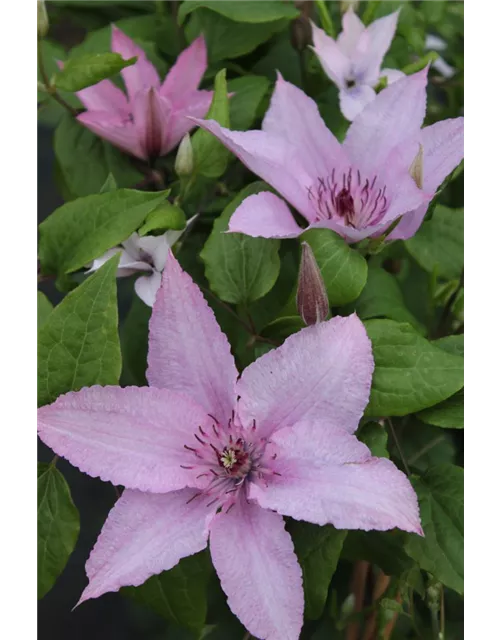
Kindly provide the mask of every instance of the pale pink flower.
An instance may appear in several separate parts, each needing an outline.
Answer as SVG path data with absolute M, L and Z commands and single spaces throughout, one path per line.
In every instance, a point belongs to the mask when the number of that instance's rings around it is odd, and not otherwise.
M 77 96 L 87 110 L 76 118 L 93 132 L 127 153 L 144 160 L 164 155 L 177 146 L 183 137 L 194 126 L 185 116 L 205 117 L 214 92 L 197 90 L 207 66 L 207 51 L 203 36 L 198 37 L 189 47 L 182 52 L 162 83 L 154 66 L 147 58 L 143 50 L 119 29 L 112 25 L 111 49 L 126 59 L 137 56 L 137 62 L 121 71 L 127 94 L 123 93 L 112 81 L 107 79 L 78 92 Z
M 212 120 L 195 120 L 199 126 L 211 132 L 252 171 L 268 183 L 307 220 L 307 228 L 330 228 L 351 243 L 379 235 L 402 216 L 389 238 L 407 238 L 414 235 L 423 220 L 429 203 L 444 179 L 463 159 L 463 118 L 448 119 L 422 128 L 426 110 L 427 68 L 420 72 L 400 79 L 379 93 L 352 122 L 341 145 L 322 120 L 315 102 L 298 88 L 278 77 L 271 103 L 262 124 L 262 131 L 229 131 Z M 298 225 L 284 200 L 266 191 L 246 198 L 236 210 L 229 222 L 229 230 L 257 237 L 286 238 L 297 237 L 305 230 Z M 410 169 L 421 148 L 423 164 L 419 170 L 423 177 L 422 184 L 417 185 Z
M 351 7 L 342 17 L 343 30 L 335 41 L 312 22 L 313 50 L 317 55 L 323 69 L 328 76 L 337 86 L 340 92 L 340 105 L 343 115 L 351 121 L 376 95 L 374 88 L 382 77 L 387 77 L 389 84 L 404 76 L 403 72 L 393 69 L 381 69 L 382 62 L 395 34 L 399 14 L 399 10 L 374 21 L 366 28 Z
M 304 604 L 301 571 L 282 515 L 323 525 L 329 523 L 340 529 L 387 530 L 396 527 L 421 534 L 417 498 L 406 476 L 389 460 L 372 457 L 368 448 L 353 436 L 369 397 L 373 365 L 371 345 L 358 316 L 340 317 L 309 327 L 288 338 L 282 346 L 254 361 L 239 377 L 229 346 L 201 292 L 170 253 L 151 317 L 147 377 L 151 387 L 90 387 L 61 396 L 54 404 L 39 409 L 39 435 L 45 443 L 84 472 L 126 488 L 111 511 L 86 566 L 89 583 L 80 601 L 129 585 L 139 585 L 151 576 L 174 567 L 181 559 L 205 548 L 209 538 L 212 560 L 233 612 L 255 637 L 270 640 L 298 640 L 302 624 Z

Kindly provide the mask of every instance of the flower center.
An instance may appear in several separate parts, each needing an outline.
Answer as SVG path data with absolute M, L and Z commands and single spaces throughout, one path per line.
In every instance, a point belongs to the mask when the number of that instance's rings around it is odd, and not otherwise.
M 316 222 L 331 220 L 342 222 L 347 226 L 359 229 L 378 224 L 386 213 L 389 203 L 386 193 L 386 186 L 375 176 L 369 179 L 362 176 L 359 170 L 354 171 L 351 167 L 349 171 L 337 176 L 335 168 L 327 178 L 319 178 L 316 184 L 308 188 L 308 196 L 316 211 Z
M 226 425 L 222 425 L 211 415 L 213 422 L 210 429 L 203 429 L 200 425 L 194 436 L 196 443 L 183 446 L 193 455 L 193 463 L 188 466 L 181 464 L 182 468 L 193 470 L 196 486 L 201 486 L 200 490 L 192 499 L 203 495 L 212 497 L 207 506 L 218 503 L 229 508 L 233 505 L 240 491 L 246 491 L 247 482 L 266 482 L 266 478 L 274 473 L 271 462 L 277 457 L 265 451 L 269 441 L 257 436 L 255 422 L 248 428 L 244 428 L 236 422 L 234 412 Z

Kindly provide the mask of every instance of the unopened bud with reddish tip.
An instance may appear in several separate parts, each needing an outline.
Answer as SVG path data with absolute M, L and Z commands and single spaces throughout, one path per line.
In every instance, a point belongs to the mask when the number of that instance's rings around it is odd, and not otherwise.
M 48 17 L 44 0 L 37 0 L 37 24 L 38 36 L 42 39 L 47 33 L 49 28 L 49 24 Z
M 186 177 L 191 175 L 194 169 L 193 152 L 191 141 L 189 133 L 186 133 L 179 146 L 174 166 L 177 176 L 182 177 Z
M 328 298 L 324 282 L 313 252 L 311 248 L 307 242 L 302 242 L 302 254 L 299 272 L 298 286 L 296 300 L 298 311 L 306 325 L 313 325 L 325 320 L 328 316 L 329 312 L 329 305 Z

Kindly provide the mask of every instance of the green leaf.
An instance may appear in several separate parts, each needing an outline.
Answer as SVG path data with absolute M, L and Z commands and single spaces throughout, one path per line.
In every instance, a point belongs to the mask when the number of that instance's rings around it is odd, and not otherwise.
M 343 305 L 353 301 L 359 296 L 367 280 L 367 264 L 364 258 L 355 250 L 350 247 L 340 236 L 328 229 L 313 229 L 302 234 L 301 238 L 309 243 L 312 249 L 323 277 L 331 306 Z
M 152 309 L 147 305 L 136 295 L 134 295 L 130 309 L 125 320 L 121 326 L 121 338 L 123 365 L 123 370 L 121 380 L 122 386 L 134 385 L 139 386 L 147 386 L 146 376 L 149 330 L 149 323 L 151 316 Z
M 342 530 L 337 530 L 331 525 L 321 526 L 301 521 L 289 521 L 286 526 L 292 537 L 295 551 L 302 569 L 305 600 L 305 617 L 309 619 L 317 619 L 321 617 L 327 599 L 329 586 L 337 566 L 347 532 Z
M 186 227 L 186 216 L 181 208 L 167 201 L 165 201 L 150 213 L 148 215 L 143 225 L 139 228 L 138 233 L 141 237 L 153 231 L 182 230 Z
M 400 324 L 390 320 L 369 320 L 365 324 L 368 335 L 371 340 L 375 362 L 370 399 L 365 415 L 370 416 L 401 416 L 419 411 L 445 400 L 463 387 L 463 358 L 447 353 L 418 334 L 408 324 Z
M 371 421 L 362 425 L 357 431 L 356 435 L 359 440 L 368 446 L 373 456 L 380 457 L 389 458 L 388 449 L 387 451 L 388 434 L 385 427 L 376 422 Z
M 427 571 L 446 586 L 462 594 L 464 589 L 464 561 L 463 557 L 464 531 L 463 509 L 464 505 L 463 478 L 463 469 L 452 464 L 444 464 L 430 468 L 421 478 L 416 477 L 411 480 L 418 496 L 420 507 L 420 514 L 425 537 L 421 537 L 414 534 L 410 536 L 405 546 L 406 551 L 419 565 L 422 569 Z
M 53 306 L 46 296 L 41 291 L 37 291 L 37 327 L 39 330 L 45 322 L 52 311 L 53 310 Z
M 39 258 L 44 274 L 67 274 L 84 266 L 130 236 L 144 221 L 147 215 L 157 207 L 168 195 L 168 191 L 151 193 L 125 189 L 84 197 L 65 204 L 52 213 L 40 226 Z
M 197 634 L 201 633 L 205 623 L 207 608 L 207 589 L 211 567 L 206 551 L 183 558 L 174 568 L 152 577 L 139 587 L 125 587 L 121 592 L 149 607 L 158 614 L 170 621 L 182 627 L 188 628 Z
M 201 33 L 205 34 L 209 60 L 212 64 L 222 60 L 236 58 L 250 53 L 260 45 L 268 40 L 276 33 L 287 28 L 289 22 L 285 19 L 258 24 L 244 23 L 239 23 L 217 14 L 210 10 L 202 8 L 194 13 L 187 27 L 188 40 L 192 40 Z
M 430 273 L 437 272 L 437 275 L 447 279 L 459 278 L 464 266 L 464 214 L 463 209 L 450 209 L 439 204 L 435 209 L 431 220 L 425 221 L 415 235 L 405 242 L 406 248 L 423 269 Z
M 54 134 L 54 150 L 61 174 L 68 189 L 73 197 L 84 196 L 100 192 L 110 173 L 113 174 L 118 187 L 132 187 L 142 180 L 143 175 L 132 166 L 130 158 L 123 154 L 109 143 L 100 139 L 83 126 L 69 114 L 65 114 L 61 120 Z
M 180 25 L 190 13 L 198 8 L 203 7 L 210 9 L 215 12 L 237 22 L 252 23 L 263 23 L 278 20 L 282 18 L 286 18 L 290 20 L 299 16 L 299 11 L 290 4 L 285 3 L 278 0 L 273 0 L 261 1 L 257 4 L 254 0 L 238 0 L 238 2 L 221 0 L 185 0 L 180 7 L 178 15 L 178 20 Z
M 403 545 L 409 535 L 398 530 L 388 532 L 370 531 L 349 531 L 343 547 L 342 557 L 352 562 L 362 560 L 375 564 L 385 573 L 392 576 L 399 576 L 410 570 L 414 563 L 405 550 Z
M 38 473 L 37 492 L 38 500 L 37 527 L 38 599 L 42 598 L 52 587 L 57 578 L 64 568 L 75 546 L 79 532 L 79 514 L 72 500 L 69 488 L 64 477 L 53 464 L 38 463 Z
M 453 335 L 444 337 L 437 340 L 433 341 L 433 344 L 446 351 L 453 354 L 458 355 L 464 356 L 464 335 L 462 334 L 460 335 Z
M 215 220 L 213 229 L 200 255 L 205 265 L 205 274 L 212 290 L 220 299 L 230 303 L 246 305 L 262 297 L 272 288 L 278 277 L 280 269 L 279 240 L 273 240 L 254 238 L 238 233 L 225 234 L 229 220 L 235 210 L 246 197 L 269 189 L 264 182 L 256 182 L 248 186 L 237 195 L 224 210 L 220 217 Z
M 263 337 L 269 338 L 281 342 L 294 333 L 298 332 L 306 326 L 304 322 L 300 316 L 287 316 L 278 318 L 270 323 L 260 332 Z
M 55 79 L 56 88 L 71 92 L 76 92 L 96 84 L 102 80 L 111 77 L 123 69 L 136 63 L 137 57 L 124 60 L 120 54 L 108 52 L 109 53 L 88 54 L 75 58 L 71 58 L 64 66 Z
M 424 422 L 436 426 L 443 428 L 449 428 L 464 429 L 464 391 L 461 390 L 443 402 L 417 414 L 417 417 Z
M 117 297 L 116 292 L 116 271 L 120 255 L 116 255 L 105 263 L 99 270 L 63 299 L 52 312 L 49 319 L 38 332 L 38 406 L 52 402 L 60 395 L 69 391 L 74 391 L 86 386 L 118 384 L 121 368 L 121 358 L 118 331 Z
M 409 420 L 407 419 L 403 425 L 394 425 L 406 460 L 411 469 L 421 473 L 425 472 L 428 468 L 439 464 L 455 462 L 456 454 L 453 435 L 449 432 L 424 423 L 413 416 Z M 395 457 L 399 458 L 399 454 L 396 448 L 392 453 Z
M 228 92 L 235 94 L 229 99 L 230 121 L 232 130 L 248 130 L 257 117 L 259 108 L 267 92 L 271 82 L 266 78 L 262 76 L 249 76 L 233 79 L 229 81 L 227 86 Z
M 224 173 L 229 156 L 229 152 L 217 139 L 213 134 L 200 128 L 192 137 L 192 145 L 196 169 L 200 174 L 208 178 L 218 178 Z M 214 94 L 210 108 L 205 118 L 215 120 L 224 127 L 229 127 L 229 101 L 227 93 L 226 70 L 222 69 L 216 76 L 214 86 Z
M 383 317 L 400 322 L 408 322 L 418 331 L 422 333 L 424 329 L 418 320 L 410 313 L 405 304 L 401 290 L 395 277 L 382 268 L 369 264 L 367 282 L 358 299 L 349 307 L 349 311 L 355 311 L 362 320 Z

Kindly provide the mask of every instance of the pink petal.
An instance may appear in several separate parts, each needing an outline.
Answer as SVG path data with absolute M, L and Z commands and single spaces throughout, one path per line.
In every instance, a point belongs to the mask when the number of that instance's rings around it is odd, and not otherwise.
M 269 640 L 298 640 L 302 625 L 304 601 L 300 566 L 295 555 L 290 534 L 285 530 L 283 517 L 269 511 L 264 511 L 257 506 L 240 501 L 228 514 L 220 513 L 214 519 L 210 528 L 210 548 L 214 566 L 218 574 L 230 608 L 252 635 Z
M 376 94 L 373 88 L 368 85 L 358 85 L 348 89 L 342 89 L 340 92 L 340 105 L 341 111 L 345 118 L 352 121 L 365 107 L 368 104 L 375 99 Z
M 443 181 L 455 168 L 463 158 L 464 152 L 464 125 L 463 118 L 456 118 L 441 121 L 423 129 L 420 134 L 419 140 L 422 145 L 424 154 L 423 159 L 423 189 L 433 195 Z M 411 212 L 405 215 L 394 231 L 389 235 L 390 239 L 406 239 L 414 235 L 420 226 L 427 210 L 427 204 L 412 208 Z M 406 163 L 412 160 L 418 147 L 415 142 L 412 146 L 408 145 L 408 150 L 405 156 Z
M 146 160 L 147 158 L 144 154 L 138 140 L 135 126 L 131 121 L 120 116 L 106 111 L 88 111 L 78 115 L 77 120 L 91 131 L 100 137 L 108 141 L 123 151 L 138 158 Z
M 337 39 L 337 43 L 342 52 L 349 57 L 353 56 L 356 50 L 359 40 L 365 31 L 365 27 L 363 23 L 351 7 L 343 14 L 342 21 L 343 30 L 339 35 Z
M 76 94 L 86 109 L 94 111 L 118 111 L 125 115 L 129 112 L 129 107 L 127 99 L 125 95 L 111 80 L 105 79 L 94 85 L 77 92 Z
M 276 468 L 280 475 L 274 475 L 266 485 L 251 485 L 249 497 L 256 500 L 262 507 L 275 510 L 284 515 L 322 525 L 329 523 L 340 529 L 387 530 L 396 527 L 411 532 L 422 533 L 420 522 L 417 497 L 408 479 L 393 463 L 386 459 L 371 457 L 369 449 L 352 435 L 323 423 L 313 423 L 309 420 L 273 434 L 272 441 L 276 446 Z
M 213 313 L 199 289 L 188 274 L 183 271 L 170 251 L 163 274 L 163 283 L 157 295 L 150 323 L 150 330 L 147 378 L 151 386 L 184 392 L 221 422 L 225 423 L 231 415 L 235 399 L 235 382 L 238 375 L 228 340 L 220 329 Z
M 203 35 L 199 35 L 179 56 L 167 75 L 160 89 L 160 95 L 168 96 L 175 106 L 177 100 L 185 94 L 194 93 L 199 85 L 207 67 L 207 53 L 206 44 Z
M 125 59 L 129 59 L 137 56 L 138 60 L 134 65 L 127 67 L 121 71 L 122 76 L 125 83 L 129 99 L 133 98 L 136 92 L 152 87 L 159 88 L 160 84 L 160 80 L 155 67 L 147 58 L 145 52 L 130 38 L 117 27 L 112 24 L 111 45 L 112 51 L 120 54 Z
M 191 486 L 192 474 L 189 470 L 181 468 L 182 464 L 189 465 L 191 458 L 184 445 L 200 425 L 209 424 L 206 414 L 194 401 L 178 393 L 144 387 L 103 387 L 95 386 L 63 395 L 50 405 L 38 409 L 38 433 L 43 442 L 82 471 L 90 475 L 115 484 L 145 491 L 164 492 Z
M 340 144 L 325 124 L 320 114 L 316 103 L 301 90 L 283 79 L 279 72 L 270 106 L 262 123 L 262 130 L 268 133 L 277 135 L 285 139 L 299 150 L 301 158 L 308 170 L 313 172 L 318 177 L 330 175 L 333 166 L 340 162 L 347 165 L 347 160 Z
M 380 73 L 380 77 L 386 77 L 389 85 L 391 84 L 404 77 L 405 77 L 405 73 L 399 70 L 395 69 L 384 68 Z
M 222 127 L 216 122 L 212 120 L 205 120 L 193 119 L 196 124 L 215 135 L 248 169 L 260 177 L 273 187 L 307 219 L 314 219 L 314 211 L 308 198 L 307 188 L 316 181 L 317 177 L 311 167 L 306 170 L 298 151 L 285 138 L 267 132 L 254 130 L 243 132 L 230 130 Z
M 136 92 L 132 102 L 132 106 L 137 137 L 143 153 L 147 158 L 154 158 L 164 155 L 167 144 L 172 107 L 168 99 L 160 96 L 157 90 L 153 88 Z
M 80 599 L 79 604 L 86 600 L 98 597 L 104 593 L 117 591 L 124 586 L 139 586 L 150 577 L 175 566 L 181 559 L 204 549 L 207 543 L 209 521 L 213 516 L 213 511 L 207 508 L 204 501 L 198 500 L 189 501 L 196 494 L 196 490 L 186 489 L 165 494 L 151 494 L 126 489 L 110 512 L 86 565 L 86 571 L 89 582 Z
M 187 95 L 182 101 L 178 100 L 173 111 L 169 125 L 166 153 L 177 146 L 185 135 L 196 125 L 189 117 L 202 118 L 208 113 L 213 96 L 213 92 L 209 91 L 197 91 Z
M 359 168 L 368 172 L 376 170 L 385 163 L 391 151 L 405 140 L 416 135 L 419 131 L 425 115 L 426 99 L 427 68 L 416 74 L 403 78 L 392 84 L 379 93 L 372 102 L 368 104 L 354 120 L 347 133 L 344 144 L 345 151 L 351 159 Z
M 285 202 L 271 192 L 265 191 L 246 198 L 233 214 L 229 222 L 229 231 L 242 233 L 254 237 L 279 238 L 293 238 L 301 234 L 304 230 L 298 226 Z
M 336 317 L 326 322 L 303 329 L 286 340 L 283 345 L 261 357 L 244 370 L 237 384 L 237 394 L 240 398 L 238 412 L 244 426 L 251 424 L 254 418 L 261 437 L 267 437 L 275 431 L 303 420 L 326 420 L 338 428 L 354 433 L 368 401 L 373 367 L 371 344 L 361 321 L 354 314 L 348 317 Z
M 314 45 L 313 50 L 316 54 L 324 71 L 329 78 L 340 88 L 344 88 L 346 78 L 349 74 L 351 64 L 349 59 L 341 49 L 338 43 L 321 29 L 311 22 L 313 43 Z
M 380 68 L 383 60 L 390 46 L 395 34 L 400 10 L 374 21 L 367 28 L 367 39 L 368 47 L 364 59 L 364 74 L 367 82 L 370 77 L 375 83 L 380 74 Z

